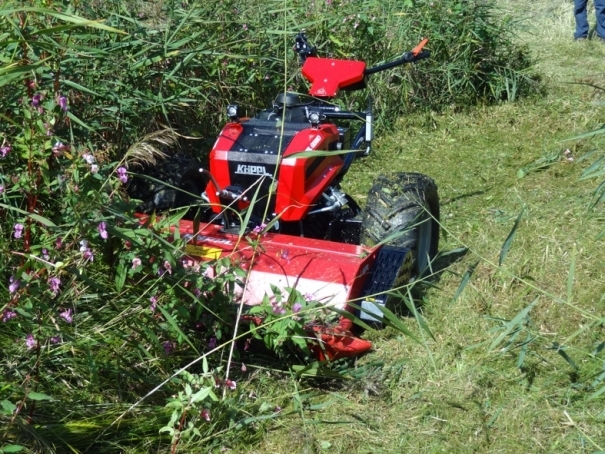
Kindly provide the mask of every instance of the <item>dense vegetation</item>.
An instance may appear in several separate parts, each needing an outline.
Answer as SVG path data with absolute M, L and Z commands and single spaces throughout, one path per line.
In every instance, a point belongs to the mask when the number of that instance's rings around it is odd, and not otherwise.
M 233 325 L 236 307 L 226 303 L 241 273 L 223 262 L 224 273 L 210 281 L 201 270 L 182 267 L 179 237 L 168 243 L 167 229 L 184 213 L 176 212 L 141 227 L 133 215 L 137 203 L 125 195 L 138 161 L 172 153 L 177 147 L 201 160 L 221 121 L 226 103 L 235 101 L 251 113 L 285 89 L 304 90 L 292 44 L 292 36 L 303 27 L 323 55 L 364 59 L 371 65 L 392 59 L 428 35 L 433 58 L 424 64 L 373 76 L 371 92 L 384 131 L 399 126 L 410 136 L 385 139 L 378 153 L 352 170 L 358 181 L 350 188 L 363 194 L 382 159 L 392 163 L 415 135 L 418 155 L 408 157 L 407 163 L 438 179 L 448 212 L 476 190 L 468 175 L 481 172 L 470 163 L 465 174 L 446 179 L 465 152 L 431 164 L 423 153 L 487 128 L 475 109 L 527 109 L 527 105 L 505 104 L 539 91 L 528 50 L 513 34 L 513 24 L 492 1 L 329 1 L 69 2 L 33 0 L 0 4 L 0 274 L 1 422 L 8 429 L 0 440 L 3 451 L 66 452 L 190 452 L 215 449 L 287 451 L 353 450 L 348 441 L 331 438 L 315 415 L 348 392 L 347 412 L 358 401 L 377 419 L 382 405 L 405 398 L 424 420 L 442 421 L 440 413 L 429 410 L 423 389 L 405 396 L 394 391 L 420 376 L 404 373 L 406 356 L 421 358 L 436 377 L 439 361 L 460 363 L 470 345 L 483 342 L 490 352 L 501 349 L 493 364 L 480 369 L 482 383 L 464 394 L 481 410 L 484 449 L 505 405 L 491 391 L 491 368 L 507 370 L 510 355 L 527 381 L 527 390 L 547 365 L 560 360 L 551 380 L 564 383 L 556 398 L 595 402 L 603 393 L 602 344 L 597 331 L 603 320 L 588 307 L 576 311 L 573 290 L 577 251 L 560 273 L 566 282 L 565 297 L 554 297 L 558 290 L 543 292 L 531 268 L 501 269 L 524 219 L 508 207 L 489 216 L 510 230 L 495 232 L 501 260 L 497 267 L 482 251 L 469 263 L 461 262 L 457 281 L 442 279 L 443 294 L 424 293 L 428 320 L 435 338 L 405 352 L 393 347 L 386 367 L 370 357 L 353 369 L 350 363 L 302 368 L 287 351 L 278 349 L 285 362 L 240 348 L 234 359 L 229 351 L 235 335 Z M 538 295 L 570 310 L 587 324 L 563 340 L 581 339 L 583 343 L 569 354 L 562 338 L 552 342 L 531 319 Z M 431 310 L 431 302 L 462 301 L 472 286 L 478 295 L 468 307 L 486 315 L 476 332 L 455 318 L 469 339 L 448 339 L 447 316 Z M 525 289 L 514 311 L 492 312 L 481 286 L 494 285 L 502 295 L 510 287 Z M 570 161 L 558 149 L 517 166 L 523 176 Z M 480 230 L 474 227 L 462 233 L 447 225 L 449 258 Z M 278 324 L 263 337 L 266 344 L 278 346 L 296 326 Z M 349 431 L 355 419 L 327 413 L 333 435 Z M 399 332 L 369 333 L 384 349 L 403 344 Z M 399 442 L 421 447 L 421 441 L 395 437 L 381 446 L 372 435 L 372 444 L 392 451 Z M 446 118 L 466 111 L 474 125 L 472 133 Z M 449 212 L 475 227 L 479 221 L 462 208 Z M 342 98 L 345 104 L 365 106 L 367 92 Z M 322 376 L 320 384 L 333 390 L 328 400 L 308 376 Z M 475 147 L 488 155 L 502 135 L 489 144 L 477 140 Z M 599 448 L 590 425 L 582 443 Z M 428 127 L 442 131 L 429 141 L 423 137 Z M 277 437 L 262 437 L 267 427 L 279 428 Z M 450 347 L 436 355 L 438 339 Z M 478 388 L 491 396 L 480 401 Z M 443 441 L 443 449 L 462 449 Z M 489 283 L 477 280 L 483 271 Z M 481 158 L 473 164 L 492 165 Z M 567 437 L 561 443 L 573 450 Z M 490 398 L 502 406 L 494 410 Z M 280 448 L 287 440 L 294 448 Z M 581 304 L 595 300 L 592 293 Z M 497 179 L 490 169 L 487 180 Z

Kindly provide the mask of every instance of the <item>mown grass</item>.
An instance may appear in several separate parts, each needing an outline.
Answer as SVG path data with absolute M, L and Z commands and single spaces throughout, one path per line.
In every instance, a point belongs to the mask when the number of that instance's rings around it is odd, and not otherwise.
M 592 353 L 603 340 L 603 327 L 589 324 L 602 319 L 604 284 L 602 241 L 596 238 L 602 229 L 602 208 L 587 211 L 597 182 L 577 180 L 590 161 L 577 162 L 599 142 L 564 142 L 566 138 L 597 127 L 604 117 L 598 90 L 578 83 L 603 84 L 605 46 L 595 42 L 573 43 L 571 5 L 564 0 L 528 2 L 500 0 L 501 7 L 514 18 L 520 41 L 527 43 L 537 60 L 537 72 L 542 73 L 545 95 L 515 103 L 457 111 L 413 115 L 399 120 L 393 132 L 377 140 L 374 155 L 355 163 L 344 188 L 362 202 L 374 176 L 386 169 L 424 172 L 437 180 L 442 198 L 442 252 L 431 287 L 420 292 L 423 314 L 435 339 L 418 330 L 415 319 L 405 319 L 410 330 L 425 343 L 417 343 L 391 329 L 364 334 L 374 342 L 375 350 L 359 360 L 334 366 L 350 377 L 345 380 L 305 380 L 275 369 L 284 367 L 275 358 L 240 352 L 247 369 L 238 363 L 231 376 L 237 379 L 238 390 L 212 409 L 212 422 L 195 421 L 208 437 L 178 446 L 179 452 L 389 452 L 593 452 L 605 449 L 605 431 L 602 398 L 589 399 L 604 383 L 597 380 L 602 370 L 603 352 Z M 38 388 L 62 399 L 48 407 L 28 402 L 27 410 L 40 424 L 36 427 L 25 424 L 10 436 L 40 452 L 50 452 L 50 442 L 85 452 L 167 452 L 177 446 L 157 433 L 169 417 L 164 400 L 184 385 L 175 381 L 133 409 L 132 404 L 170 374 L 191 360 L 192 353 L 185 346 L 172 356 L 140 347 L 132 353 L 130 331 L 111 339 L 106 329 L 120 317 L 145 321 L 150 312 L 146 301 L 135 300 L 136 308 L 122 313 L 108 303 L 94 309 L 104 318 L 98 331 L 81 334 L 92 339 L 77 345 L 90 351 L 85 354 L 71 346 L 62 347 L 76 359 L 43 364 Z M 5 368 L 27 385 L 35 380 L 31 367 L 11 368 L 13 358 L 4 358 Z M 522 211 L 515 238 L 501 266 L 497 265 L 507 236 Z M 535 305 L 520 324 L 507 322 L 535 301 Z M 242 431 L 235 430 L 243 415 L 253 418 Z M 13 333 L 5 336 L 5 345 L 14 344 Z M 575 161 L 568 161 L 565 149 L 570 148 Z M 446 254 L 466 246 L 467 253 Z M 101 349 L 92 334 L 103 336 Z M 538 171 L 544 161 L 551 165 Z M 519 331 L 515 342 L 506 344 Z
M 516 103 L 474 108 L 467 112 L 411 116 L 400 120 L 394 133 L 379 139 L 372 156 L 355 164 L 345 184 L 348 191 L 361 200 L 375 175 L 385 170 L 422 172 L 432 176 L 439 186 L 442 203 L 443 253 L 463 246 L 469 249 L 441 271 L 423 297 L 423 313 L 435 338 L 421 345 L 387 330 L 368 334 L 375 343 L 375 351 L 355 363 L 357 378 L 328 390 L 313 403 L 330 402 L 325 408 L 281 419 L 254 452 L 595 452 L 605 449 L 605 415 L 602 398 L 589 399 L 601 386 L 591 387 L 603 366 L 603 352 L 594 352 L 604 337 L 602 324 L 586 328 L 592 321 L 603 320 L 605 280 L 605 253 L 598 235 L 603 229 L 603 207 L 588 211 L 597 182 L 577 180 L 590 161 L 577 161 L 590 150 L 603 146 L 597 140 L 565 141 L 571 136 L 601 126 L 605 112 L 599 101 L 601 92 L 583 83 L 605 86 L 605 46 L 595 42 L 572 42 L 573 18 L 570 3 L 562 1 L 500 1 L 501 7 L 517 19 L 518 39 L 527 43 L 543 76 L 546 95 Z M 505 348 L 507 339 L 490 349 L 505 324 L 536 299 L 536 303 L 520 328 L 517 348 Z M 501 266 L 497 263 L 504 243 L 519 213 L 525 208 L 513 242 Z M 455 302 L 454 298 L 468 270 L 475 270 Z M 408 320 L 409 328 L 418 334 L 413 318 Z M 570 363 L 555 346 L 562 345 Z M 541 162 L 551 163 L 546 168 L 538 169 Z M 526 169 L 523 178 L 519 178 L 519 169 Z M 566 160 L 568 148 L 574 161 Z M 523 344 L 527 346 L 520 366 Z

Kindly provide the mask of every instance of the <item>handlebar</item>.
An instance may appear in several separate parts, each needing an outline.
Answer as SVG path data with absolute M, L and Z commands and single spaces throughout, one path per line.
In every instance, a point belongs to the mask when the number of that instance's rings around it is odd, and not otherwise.
M 408 63 L 412 63 L 430 57 L 430 51 L 426 50 L 423 51 L 424 46 L 428 43 L 428 39 L 425 38 L 415 47 L 410 51 L 403 54 L 402 57 L 394 61 L 390 62 L 370 68 L 366 68 L 364 72 L 365 75 L 369 75 Z M 310 44 L 304 30 L 297 33 L 294 50 L 299 56 L 302 65 L 308 57 L 317 57 L 317 48 Z
M 422 50 L 427 43 L 428 43 L 428 39 L 425 38 L 413 49 L 411 51 L 404 53 L 400 59 L 370 68 L 367 68 L 364 73 L 365 75 L 369 75 L 389 69 L 398 66 L 408 63 L 412 63 L 422 59 L 428 58 L 430 55 L 430 51 L 426 50 Z

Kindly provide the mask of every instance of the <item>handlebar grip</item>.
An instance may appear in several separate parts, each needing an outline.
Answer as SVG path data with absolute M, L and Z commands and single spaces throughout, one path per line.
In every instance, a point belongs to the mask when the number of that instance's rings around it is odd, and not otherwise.
M 428 38 L 424 38 L 414 49 L 411 50 L 411 54 L 415 57 L 419 55 L 424 47 L 428 42 Z

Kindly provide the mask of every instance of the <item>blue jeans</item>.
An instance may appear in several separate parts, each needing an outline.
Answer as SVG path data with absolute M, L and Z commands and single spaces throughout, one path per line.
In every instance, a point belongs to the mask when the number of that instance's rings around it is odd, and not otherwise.
M 574 12 L 576 23 L 576 30 L 574 36 L 576 38 L 587 38 L 589 31 L 589 25 L 587 17 L 587 8 L 588 0 L 574 0 Z M 605 39 L 605 0 L 594 0 L 596 13 L 596 32 L 599 37 Z

